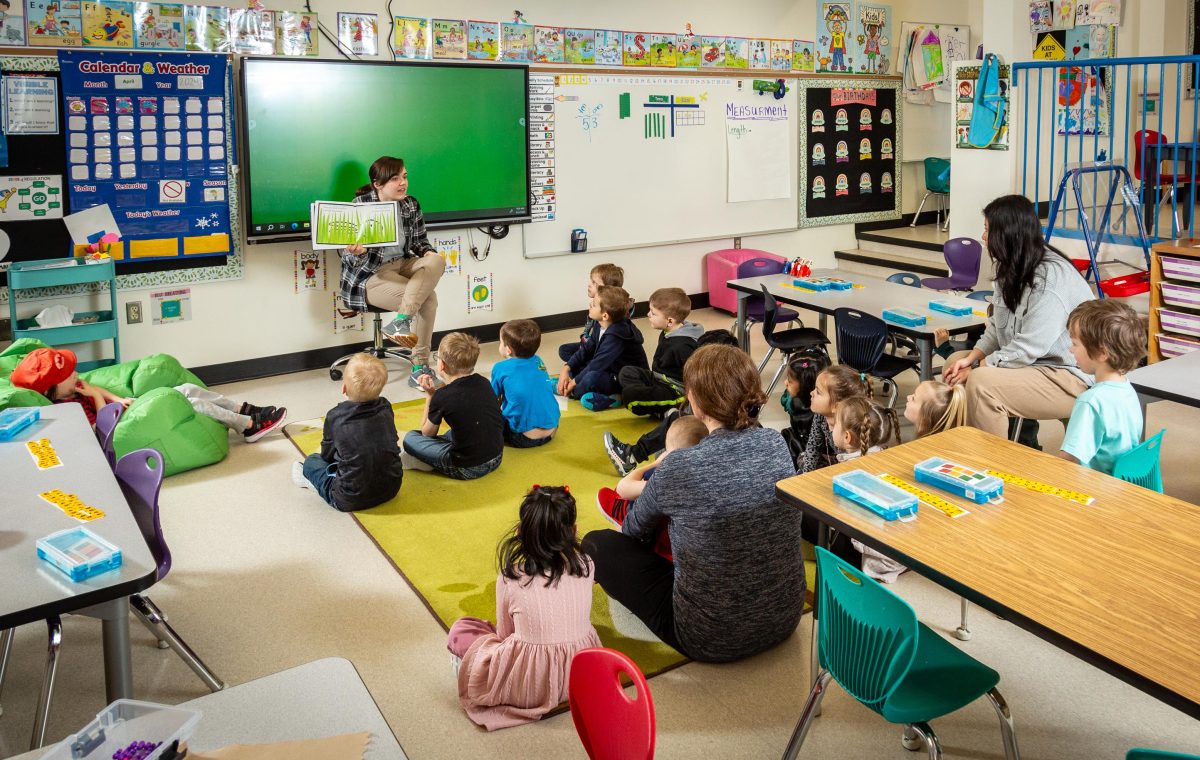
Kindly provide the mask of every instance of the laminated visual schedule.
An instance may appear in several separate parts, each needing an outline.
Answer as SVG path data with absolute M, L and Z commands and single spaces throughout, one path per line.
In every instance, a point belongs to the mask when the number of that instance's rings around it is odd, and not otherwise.
M 72 209 L 79 210 L 109 204 L 124 242 L 114 257 L 143 260 L 228 254 L 232 250 L 229 213 L 229 125 L 226 86 L 228 57 L 214 54 L 138 53 L 59 51 L 67 157 L 66 181 Z

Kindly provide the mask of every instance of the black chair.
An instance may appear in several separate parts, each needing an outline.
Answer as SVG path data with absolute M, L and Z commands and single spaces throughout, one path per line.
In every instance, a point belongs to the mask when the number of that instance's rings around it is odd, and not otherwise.
M 335 381 L 342 379 L 343 373 L 342 367 L 347 363 L 358 353 L 368 353 L 382 359 L 390 357 L 400 359 L 412 364 L 411 349 L 402 348 L 385 338 L 382 332 L 383 326 L 382 315 L 392 312 L 367 304 L 367 312 L 373 315 L 373 342 L 360 350 L 337 359 L 329 368 L 330 378 Z
M 888 407 L 893 407 L 898 391 L 894 377 L 902 372 L 909 370 L 918 371 L 918 362 L 917 358 L 899 357 L 887 354 L 884 350 L 889 340 L 889 327 L 882 319 L 852 308 L 840 308 L 835 310 L 834 317 L 837 340 L 838 361 L 860 372 L 882 380 L 890 390 Z
M 918 288 L 922 287 L 922 282 L 919 276 L 910 272 L 896 272 L 886 278 L 888 282 L 895 283 Z
M 758 257 L 744 261 L 737 266 L 736 279 L 782 274 L 785 264 L 774 259 L 763 257 Z M 765 325 L 766 317 L 764 301 L 755 295 L 746 296 L 745 311 L 746 316 L 745 327 L 747 334 L 754 323 L 761 323 Z M 778 321 L 790 323 L 799 319 L 798 313 L 790 308 L 778 307 Z M 731 332 L 737 335 L 737 324 L 736 319 Z
M 786 367 L 790 354 L 801 349 L 818 348 L 828 356 L 824 348 L 830 341 L 819 329 L 802 326 L 775 333 L 775 327 L 781 318 L 780 309 L 764 284 L 762 288 L 764 309 L 763 336 L 770 349 L 758 367 L 760 374 L 766 366 L 773 353 L 778 349 L 781 353 L 781 363 L 766 392 L 770 395 Z

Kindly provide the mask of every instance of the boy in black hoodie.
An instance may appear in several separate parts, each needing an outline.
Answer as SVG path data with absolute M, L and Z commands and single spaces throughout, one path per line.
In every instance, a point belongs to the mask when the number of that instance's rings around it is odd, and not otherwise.
M 636 415 L 652 415 L 660 419 L 667 410 L 676 407 L 685 401 L 682 379 L 684 364 L 697 347 L 697 340 L 704 331 L 700 325 L 685 321 L 691 310 L 691 301 L 681 288 L 664 288 L 652 292 L 649 301 L 649 323 L 652 328 L 661 331 L 650 370 L 633 366 L 624 367 L 617 376 L 620 386 L 620 402 Z M 598 411 L 605 407 L 606 399 L 595 393 L 591 408 Z M 607 398 L 608 406 L 617 405 L 616 399 Z
M 567 360 L 560 373 L 557 390 L 560 395 L 581 399 L 593 393 L 608 395 L 617 394 L 621 388 L 616 377 L 623 367 L 630 366 L 648 368 L 641 333 L 627 317 L 633 301 L 623 288 L 611 286 L 599 287 L 589 306 L 588 317 L 597 321 L 599 329 L 593 330 L 585 342 Z

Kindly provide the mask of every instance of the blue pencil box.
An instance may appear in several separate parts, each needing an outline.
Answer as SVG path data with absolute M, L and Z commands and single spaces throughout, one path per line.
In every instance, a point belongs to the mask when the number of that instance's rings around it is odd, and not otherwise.
M 40 412 L 38 407 L 14 407 L 0 411 L 0 441 L 11 441 L 26 428 L 40 420 Z
M 795 278 L 793 284 L 797 287 L 815 291 L 825 291 L 831 289 L 831 285 L 823 278 Z
M 980 504 L 1002 501 L 1003 481 L 999 478 L 940 457 L 934 457 L 914 465 L 914 477 L 920 482 L 927 483 Z
M 883 319 L 897 323 L 905 326 L 914 327 L 925 325 L 928 319 L 925 316 L 909 310 L 903 309 L 885 309 L 882 313 Z
M 953 302 L 938 300 L 933 300 L 928 303 L 928 307 L 932 310 L 956 316 L 970 316 L 973 312 L 972 306 L 959 304 Z
M 849 281 L 839 278 L 826 278 L 826 281 L 832 290 L 848 290 L 853 287 L 853 283 Z
M 918 501 L 916 497 L 879 478 L 862 470 L 854 470 L 832 477 L 833 492 L 845 497 L 887 520 L 892 521 L 916 514 L 918 507 Z

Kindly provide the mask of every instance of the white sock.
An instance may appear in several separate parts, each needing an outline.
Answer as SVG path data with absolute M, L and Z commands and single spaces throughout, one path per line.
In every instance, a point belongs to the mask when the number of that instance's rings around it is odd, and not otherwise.
M 434 471 L 432 466 L 420 460 L 403 450 L 400 451 L 400 459 L 402 464 L 402 468 L 406 470 L 415 470 L 429 472 Z
M 311 490 L 316 491 L 315 486 L 304 476 L 303 467 L 303 463 L 299 462 L 294 462 L 292 466 L 292 480 L 297 486 Z

